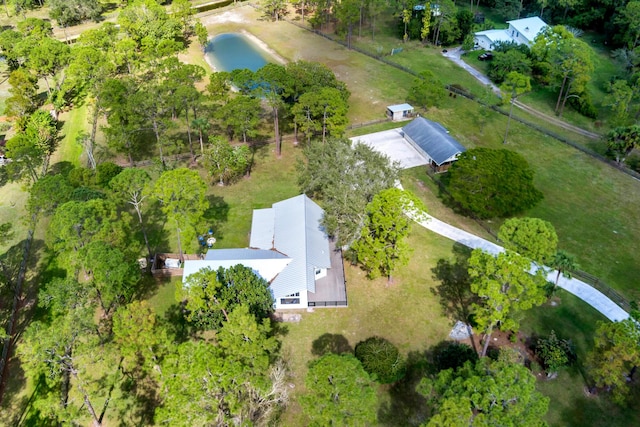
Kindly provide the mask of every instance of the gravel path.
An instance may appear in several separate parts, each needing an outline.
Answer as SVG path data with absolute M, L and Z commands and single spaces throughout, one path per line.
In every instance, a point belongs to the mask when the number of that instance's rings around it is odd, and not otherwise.
M 520 109 L 566 130 L 574 132 L 592 139 L 599 140 L 602 136 L 566 122 L 557 118 L 543 113 L 515 99 L 514 105 Z M 489 78 L 465 62 L 461 57 L 463 52 L 461 46 L 444 52 L 443 55 L 464 69 L 468 72 L 484 85 L 489 85 L 495 94 L 501 97 L 501 92 L 498 86 L 491 82 Z

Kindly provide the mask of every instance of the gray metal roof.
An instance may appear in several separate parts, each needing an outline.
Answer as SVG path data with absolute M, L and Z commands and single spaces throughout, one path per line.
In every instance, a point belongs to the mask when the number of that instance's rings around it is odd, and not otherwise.
M 254 210 L 250 243 L 253 248 L 243 249 L 217 249 L 208 251 L 204 260 L 185 261 L 183 283 L 192 274 L 203 268 L 211 268 L 215 270 L 220 267 L 227 268 L 239 264 L 249 267 L 271 283 L 270 287 L 276 299 L 298 292 L 315 292 L 315 268 L 331 268 L 329 240 L 321 224 L 324 211 L 304 194 L 274 204 L 272 208 Z
M 449 135 L 447 131 L 441 124 L 420 117 L 415 119 L 403 127 L 403 132 L 438 165 L 441 165 L 453 156 L 467 150 L 459 142 Z
M 249 246 L 253 248 L 266 249 L 271 249 L 275 246 L 273 245 L 274 235 L 274 217 L 275 211 L 272 207 L 265 209 L 257 209 L 253 210 L 252 224 L 250 238 L 250 242 Z
M 210 249 L 206 254 L 204 260 L 188 260 L 184 262 L 183 282 L 186 282 L 188 276 L 204 268 L 210 268 L 214 270 L 221 268 L 230 268 L 236 265 L 240 264 L 252 269 L 254 272 L 268 281 L 272 281 L 275 277 L 283 271 L 292 260 L 288 257 L 273 250 L 251 249 L 249 248 L 241 249 Z
M 238 249 L 209 249 L 205 256 L 205 260 L 241 260 L 264 259 L 273 259 L 288 258 L 284 255 L 272 250 L 268 250 L 244 248 Z
M 323 216 L 323 210 L 304 194 L 274 204 L 274 248 L 294 260 L 280 273 L 272 283 L 273 292 L 276 297 L 283 296 L 302 291 L 303 285 L 309 292 L 315 292 L 315 276 L 314 271 L 316 267 L 325 268 L 331 268 L 328 238 L 320 224 Z
M 387 109 L 393 112 L 411 111 L 415 108 L 410 105 L 411 104 L 403 103 L 405 104 L 392 105 L 387 107 Z

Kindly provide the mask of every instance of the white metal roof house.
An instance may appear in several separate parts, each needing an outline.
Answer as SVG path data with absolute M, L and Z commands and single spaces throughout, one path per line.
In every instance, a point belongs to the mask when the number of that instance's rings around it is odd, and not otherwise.
M 414 109 L 410 104 L 404 103 L 405 104 L 392 105 L 387 107 L 387 116 L 393 121 L 399 121 L 411 117 L 413 113 Z
M 447 170 L 453 162 L 457 160 L 459 154 L 467 150 L 459 142 L 449 135 L 448 131 L 441 124 L 428 120 L 423 117 L 418 117 L 402 128 L 404 138 L 415 148 L 426 156 L 430 165 L 438 172 L 443 172 Z
M 509 29 L 491 30 L 482 31 L 474 33 L 474 40 L 475 46 L 489 51 L 494 49 L 497 42 L 514 42 L 520 44 L 532 45 L 537 35 L 540 34 L 547 25 L 543 20 L 538 17 L 532 17 L 515 20 L 507 21 L 509 25 Z
M 216 271 L 220 266 L 226 268 L 239 264 L 247 266 L 268 281 L 276 303 L 276 309 L 286 309 L 305 308 L 309 306 L 327 306 L 346 305 L 346 293 L 341 253 L 334 248 L 321 224 L 324 211 L 304 194 L 272 204 L 271 208 L 254 210 L 249 249 L 213 249 L 208 251 L 204 260 L 185 261 L 183 280 L 183 284 L 189 275 L 208 267 Z

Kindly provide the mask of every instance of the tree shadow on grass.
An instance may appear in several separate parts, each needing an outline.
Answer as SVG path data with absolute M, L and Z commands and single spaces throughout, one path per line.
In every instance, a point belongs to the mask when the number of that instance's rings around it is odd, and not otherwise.
M 165 313 L 163 322 L 166 328 L 168 336 L 170 337 L 171 341 L 177 344 L 185 342 L 191 338 L 197 331 L 186 319 L 184 313 L 185 308 L 183 303 L 175 303 L 170 306 Z
M 441 283 L 430 291 L 438 298 L 444 315 L 451 319 L 460 320 L 467 323 L 472 323 L 471 308 L 472 304 L 478 301 L 478 297 L 472 293 L 470 288 L 471 282 L 468 272 L 468 261 L 471 254 L 471 249 L 459 243 L 455 243 L 453 247 L 454 260 L 442 259 L 438 260 L 436 267 L 432 268 L 433 278 Z
M 218 196 L 212 194 L 207 196 L 209 207 L 205 213 L 205 217 L 209 221 L 209 225 L 213 231 L 215 239 L 220 239 L 224 237 L 222 233 L 222 225 L 228 221 L 228 215 L 230 208 L 229 204 L 224 199 L 224 197 Z
M 159 386 L 150 375 L 139 371 L 131 372 L 126 374 L 120 385 L 121 392 L 125 396 L 130 396 L 126 405 L 119 409 L 120 426 L 139 425 L 154 425 L 155 409 L 162 403 L 158 393 Z
M 390 426 L 419 426 L 426 420 L 429 413 L 426 398 L 416 390 L 422 378 L 434 371 L 433 367 L 429 360 L 428 352 L 423 352 L 413 351 L 408 354 L 406 365 L 406 374 L 403 379 L 393 384 L 389 390 L 390 402 L 381 405 L 378 411 L 378 420 L 381 425 Z
M 335 354 L 353 353 L 353 349 L 346 338 L 342 335 L 336 334 L 325 333 L 312 342 L 312 354 L 316 356 L 322 356 L 330 353 Z

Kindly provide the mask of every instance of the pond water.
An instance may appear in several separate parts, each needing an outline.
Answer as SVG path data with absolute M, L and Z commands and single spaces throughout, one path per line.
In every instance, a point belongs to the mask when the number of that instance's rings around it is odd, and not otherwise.
M 267 64 L 270 58 L 259 48 L 253 44 L 249 38 L 241 34 L 231 33 L 219 35 L 212 39 L 207 45 L 205 49 L 205 56 L 218 71 L 232 71 L 236 69 L 248 69 L 255 71 Z

